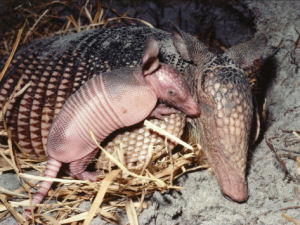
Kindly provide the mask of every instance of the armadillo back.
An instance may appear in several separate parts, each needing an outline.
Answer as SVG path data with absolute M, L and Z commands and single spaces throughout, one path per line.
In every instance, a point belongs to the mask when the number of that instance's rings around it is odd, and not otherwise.
M 31 81 L 31 84 L 24 93 L 10 104 L 6 116 L 6 120 L 8 127 L 12 132 L 13 137 L 17 139 L 25 152 L 30 152 L 34 149 L 35 153 L 39 155 L 43 154 L 49 129 L 54 117 L 59 111 L 67 98 L 83 83 L 91 77 L 91 72 L 87 70 L 84 60 L 88 58 L 87 45 L 99 34 L 87 33 L 70 35 L 67 39 L 56 37 L 36 42 L 17 52 L 17 53 L 9 67 L 4 78 L 1 82 L 0 101 L 0 105 L 3 105 L 22 76 L 21 87 Z

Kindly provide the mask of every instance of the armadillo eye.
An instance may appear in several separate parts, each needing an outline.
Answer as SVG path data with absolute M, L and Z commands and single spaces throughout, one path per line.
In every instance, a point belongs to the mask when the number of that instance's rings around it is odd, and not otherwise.
M 172 90 L 169 90 L 168 93 L 170 95 L 174 95 L 176 93 Z

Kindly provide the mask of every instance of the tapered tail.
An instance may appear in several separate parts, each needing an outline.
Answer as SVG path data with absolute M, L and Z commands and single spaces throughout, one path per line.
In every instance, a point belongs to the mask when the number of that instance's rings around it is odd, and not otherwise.
M 45 172 L 44 177 L 51 178 L 55 178 L 57 175 L 62 165 L 62 163 L 50 157 L 49 157 L 47 162 L 47 166 Z M 51 181 L 42 181 L 44 182 L 40 183 L 39 187 L 32 201 L 32 204 L 39 204 L 44 198 L 48 192 L 53 182 Z M 25 210 L 25 214 L 26 214 L 30 213 L 31 209 L 30 207 Z M 35 209 L 34 205 L 33 208 L 34 209 Z

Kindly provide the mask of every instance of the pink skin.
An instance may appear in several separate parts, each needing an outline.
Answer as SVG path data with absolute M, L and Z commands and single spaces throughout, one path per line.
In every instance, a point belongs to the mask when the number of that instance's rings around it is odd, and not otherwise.
M 221 162 L 223 163 L 220 163 L 220 167 L 215 167 L 214 169 L 215 173 L 217 176 L 219 184 L 222 190 L 223 195 L 228 198 L 236 202 L 244 202 L 248 197 L 248 190 L 247 185 L 244 174 L 233 168 L 232 168 L 230 164 L 225 162 Z
M 156 118 L 162 120 L 164 119 L 164 116 L 180 112 L 174 108 L 171 108 L 166 105 L 162 103 L 161 103 L 159 104 L 158 104 L 149 116 L 150 117 Z
M 183 79 L 173 68 L 158 61 L 158 46 L 155 40 L 149 40 L 146 44 L 143 59 L 143 67 L 131 69 L 125 68 L 100 75 L 95 77 L 87 82 L 74 94 L 67 101 L 53 123 L 48 136 L 47 143 L 48 161 L 44 177 L 56 177 L 63 163 L 69 163 L 70 174 L 77 179 L 84 179 L 95 181 L 95 174 L 85 171 L 88 164 L 95 156 L 98 150 L 96 146 L 90 138 L 89 131 L 93 132 L 100 143 L 111 133 L 120 128 L 133 125 L 145 119 L 150 115 L 159 118 L 177 111 L 162 104 L 155 108 L 158 98 L 169 104 L 174 106 L 190 116 L 198 116 L 200 112 L 198 105 L 193 99 L 190 93 L 187 85 Z M 44 180 L 40 185 L 33 199 L 32 204 L 37 204 L 41 202 L 53 183 Z M 23 213 L 25 217 L 29 214 L 30 208 Z

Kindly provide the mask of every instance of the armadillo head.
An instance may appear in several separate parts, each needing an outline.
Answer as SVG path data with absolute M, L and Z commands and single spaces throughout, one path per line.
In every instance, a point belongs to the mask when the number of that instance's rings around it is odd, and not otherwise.
M 251 92 L 249 83 L 242 70 L 238 68 L 233 64 L 219 66 L 218 62 L 232 61 L 224 56 L 218 56 L 212 62 L 212 66 L 207 68 L 198 82 L 198 96 L 202 115 L 200 119 L 202 128 L 201 138 L 203 147 L 208 150 L 207 155 L 212 165 L 224 195 L 235 201 L 240 202 L 244 201 L 247 197 L 247 186 L 245 176 L 245 172 L 249 135 L 251 127 L 252 113 L 253 110 Z
M 181 56 L 186 60 L 192 62 L 187 72 L 188 74 L 193 93 L 197 96 L 201 112 L 200 117 L 193 120 L 193 124 L 196 129 L 193 130 L 194 135 L 200 143 L 205 151 L 211 165 L 215 173 L 223 194 L 225 196 L 236 202 L 242 202 L 246 200 L 248 195 L 247 184 L 245 174 L 246 163 L 253 110 L 251 92 L 249 82 L 242 69 L 243 66 L 249 65 L 256 59 L 260 57 L 263 51 L 265 42 L 260 38 L 255 38 L 250 41 L 231 48 L 221 56 L 216 56 L 209 52 L 205 46 L 193 37 L 177 29 L 173 33 L 173 38 L 174 44 Z
M 158 55 L 158 45 L 156 41 L 152 39 L 147 39 L 146 45 L 142 61 L 143 65 L 142 69 L 146 80 L 154 91 L 159 99 L 179 109 L 189 116 L 198 116 L 200 112 L 198 105 L 193 98 L 186 82 L 180 74 L 172 67 L 168 65 L 159 62 Z
M 189 88 L 187 84 L 184 79 L 180 76 L 176 70 L 165 64 L 161 64 L 160 68 L 153 74 L 152 79 L 152 85 L 156 92 L 158 97 L 163 101 L 179 109 L 189 116 L 199 116 L 200 112 L 198 105 L 191 95 Z

